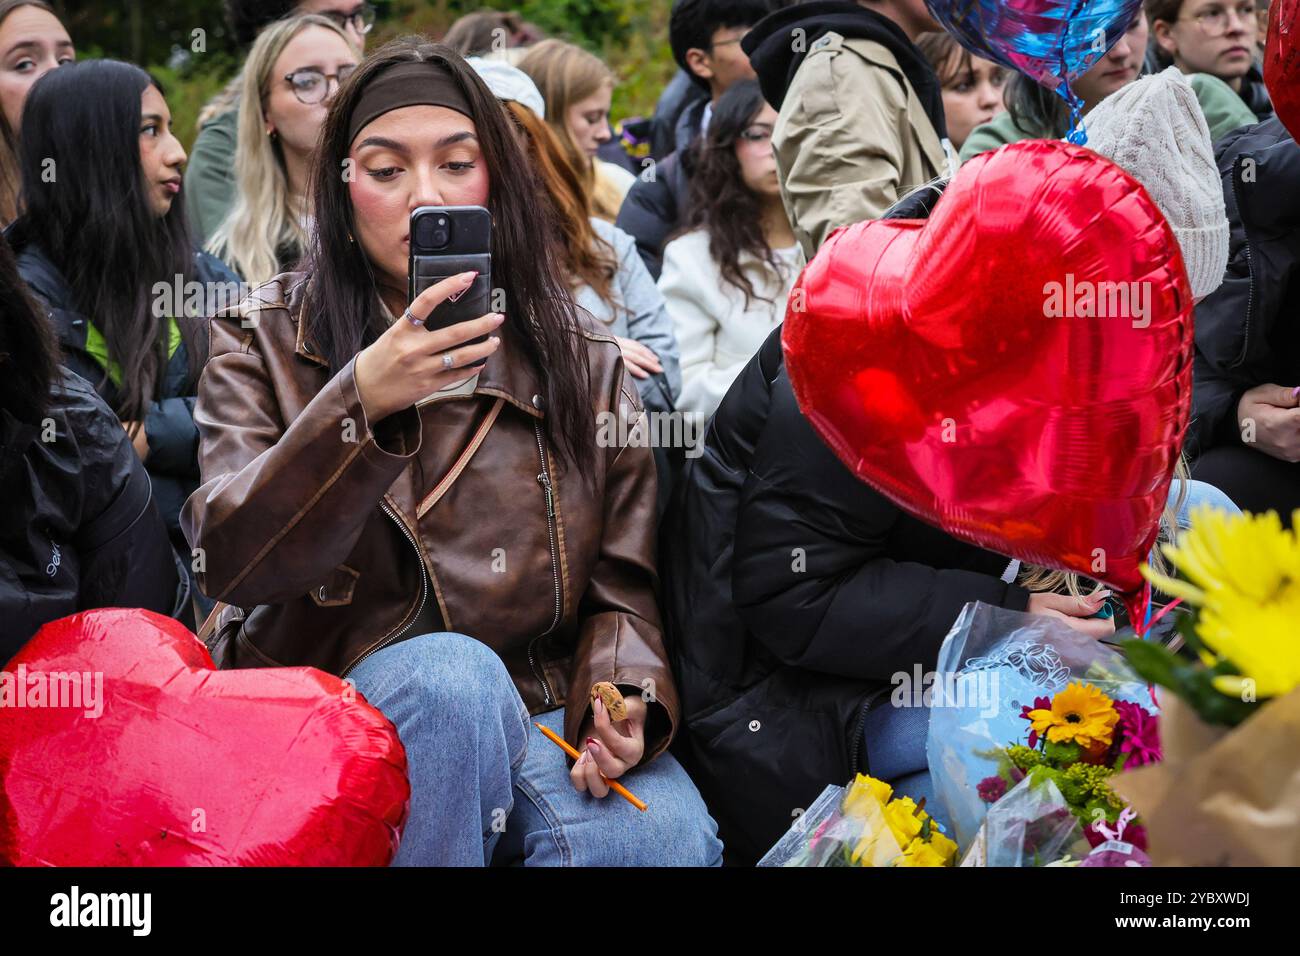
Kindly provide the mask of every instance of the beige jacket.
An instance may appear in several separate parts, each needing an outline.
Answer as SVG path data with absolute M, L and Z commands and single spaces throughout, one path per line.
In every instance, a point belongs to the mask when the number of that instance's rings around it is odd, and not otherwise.
M 784 204 L 805 256 L 810 260 L 833 229 L 880 216 L 912 188 L 955 172 L 955 166 L 893 54 L 885 46 L 867 39 L 847 39 L 832 31 L 813 44 L 789 88 L 773 134 Z

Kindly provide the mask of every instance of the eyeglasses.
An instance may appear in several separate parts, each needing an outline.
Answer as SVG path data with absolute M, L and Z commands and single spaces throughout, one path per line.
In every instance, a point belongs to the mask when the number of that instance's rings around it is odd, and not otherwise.
M 343 29 L 347 29 L 350 23 L 356 33 L 363 35 L 367 34 L 372 28 L 376 19 L 376 8 L 369 3 L 364 3 L 349 13 L 343 13 L 335 11 L 327 11 L 320 14 L 336 22 Z
M 770 146 L 773 134 L 772 127 L 765 125 L 755 125 L 741 131 L 738 138 L 743 143 L 758 148 L 762 146 Z
M 340 66 L 336 74 L 326 74 L 315 68 L 302 68 L 284 76 L 297 99 L 305 105 L 313 105 L 321 103 L 328 97 L 330 90 L 329 81 L 334 81 L 335 89 L 346 80 L 356 69 L 355 65 Z
M 1233 12 L 1243 24 L 1256 25 L 1257 8 L 1255 2 L 1244 2 L 1233 8 L 1212 6 L 1189 18 L 1179 18 L 1196 22 L 1209 37 L 1218 37 L 1224 35 L 1230 27 L 1230 16 Z
M 711 51 L 719 47 L 738 44 L 742 42 L 749 31 L 747 29 L 738 36 L 729 39 L 718 41 L 710 41 L 708 48 Z

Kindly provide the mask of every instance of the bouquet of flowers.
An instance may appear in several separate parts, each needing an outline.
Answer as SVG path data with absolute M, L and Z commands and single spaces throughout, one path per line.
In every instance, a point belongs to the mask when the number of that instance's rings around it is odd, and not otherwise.
M 762 866 L 816 867 L 936 867 L 953 865 L 958 847 L 924 809 L 924 799 L 919 806 L 909 797 L 894 797 L 890 785 L 860 773 L 848 787 L 830 786 L 757 865 Z
M 1162 698 L 1164 750 L 1163 764 L 1128 774 L 1115 785 L 1142 814 L 1150 832 L 1151 856 L 1161 865 L 1300 865 L 1300 790 L 1294 784 L 1300 776 L 1300 535 L 1283 528 L 1277 514 L 1229 515 L 1207 507 L 1194 512 L 1190 529 L 1164 550 L 1183 578 L 1174 580 L 1144 567 L 1146 578 L 1193 609 L 1178 624 L 1183 646 L 1177 649 L 1143 641 L 1128 641 L 1124 650 L 1135 671 L 1171 693 Z M 1293 526 L 1300 527 L 1299 510 L 1293 516 Z
M 1090 845 L 1097 846 L 1113 838 L 1126 804 L 1111 787 L 1111 779 L 1122 770 L 1160 761 L 1161 755 L 1157 717 L 1137 703 L 1113 699 L 1091 684 L 1073 682 L 1051 697 L 1036 697 L 1033 706 L 1025 705 L 1020 716 L 1029 723 L 1027 744 L 1014 743 L 996 750 L 998 772 L 981 780 L 976 788 L 980 798 L 991 805 L 1001 800 L 1009 790 L 1028 777 L 1033 785 L 1050 781 L 1059 792 L 1067 809 L 1077 820 Z M 1146 849 L 1145 830 L 1126 816 L 1122 832 L 1128 843 L 1140 849 Z
M 928 765 L 945 820 L 963 849 L 971 847 L 993 803 L 1034 770 L 1041 779 L 1053 779 L 1085 827 L 1098 822 L 1113 827 L 1122 808 L 1107 785 L 1116 770 L 1148 762 L 1158 753 L 1149 687 L 1134 673 L 1118 650 L 1068 627 L 1064 622 L 978 603 L 966 606 L 942 645 L 929 705 Z

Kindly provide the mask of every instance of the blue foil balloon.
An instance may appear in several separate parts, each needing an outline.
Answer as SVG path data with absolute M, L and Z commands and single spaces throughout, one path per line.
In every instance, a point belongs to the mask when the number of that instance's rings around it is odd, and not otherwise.
M 1083 106 L 1070 84 L 1096 64 L 1120 39 L 1137 17 L 1143 0 L 949 0 L 925 0 L 932 15 L 963 47 L 975 55 L 1023 73 L 1061 96 L 1071 108 L 1074 124 L 1070 140 L 1081 144 L 1085 139 L 1079 120 Z

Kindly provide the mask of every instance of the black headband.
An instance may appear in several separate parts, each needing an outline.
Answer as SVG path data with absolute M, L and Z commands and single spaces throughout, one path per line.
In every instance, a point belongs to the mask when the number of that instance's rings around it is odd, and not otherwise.
M 447 107 L 473 119 L 469 102 L 451 72 L 445 65 L 430 61 L 403 61 L 383 70 L 362 92 L 353 110 L 349 130 L 349 145 L 364 127 L 385 113 L 408 106 L 429 105 Z

